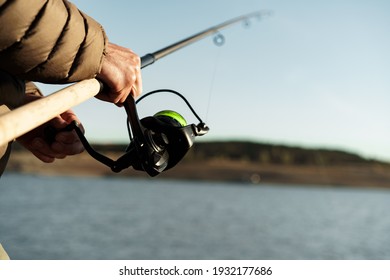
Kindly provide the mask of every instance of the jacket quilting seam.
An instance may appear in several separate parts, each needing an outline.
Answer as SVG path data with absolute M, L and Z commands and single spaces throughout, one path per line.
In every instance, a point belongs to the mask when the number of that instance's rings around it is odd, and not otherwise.
M 2 14 L 11 3 L 13 1 L 9 0 L 4 3 L 5 4 L 0 5 L 0 15 Z
M 68 12 L 68 16 L 66 21 L 60 34 L 55 43 L 48 56 L 47 55 L 47 59 L 29 71 L 30 72 L 36 71 L 38 69 L 42 67 L 50 61 L 50 60 L 59 48 L 58 43 L 59 45 L 59 43 L 63 37 L 66 31 L 66 29 L 69 24 L 71 17 L 70 12 L 71 12 L 68 6 L 64 4 L 64 5 Z M 66 77 L 63 78 L 67 78 L 68 76 L 68 72 Z
M 1 52 L 5 52 L 10 50 L 16 48 L 22 44 L 23 40 L 24 40 L 30 36 L 31 32 L 35 28 L 46 8 L 49 0 L 47 0 L 40 10 L 39 10 L 37 14 L 31 23 L 26 31 L 21 38 L 15 40 L 15 42 L 9 46 L 1 50 L 0 51 Z
M 83 15 L 83 19 L 85 31 L 85 36 L 83 41 L 80 45 L 76 55 L 74 59 L 71 67 L 66 78 L 70 78 L 74 73 L 76 70 L 77 66 L 77 62 L 82 53 L 82 50 L 84 46 L 88 36 L 88 27 L 87 20 Z

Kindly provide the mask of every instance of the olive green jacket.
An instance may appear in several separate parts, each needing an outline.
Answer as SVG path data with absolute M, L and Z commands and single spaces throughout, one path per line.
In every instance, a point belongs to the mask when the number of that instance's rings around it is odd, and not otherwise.
M 95 77 L 100 72 L 106 44 L 106 36 L 100 24 L 76 8 L 76 6 L 65 0 L 0 0 L 0 69 L 9 73 L 21 79 L 46 83 L 67 83 Z

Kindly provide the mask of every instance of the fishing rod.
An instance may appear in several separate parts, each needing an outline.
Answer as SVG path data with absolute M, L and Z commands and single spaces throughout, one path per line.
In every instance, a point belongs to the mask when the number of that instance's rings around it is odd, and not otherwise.
M 135 169 L 146 172 L 151 176 L 155 176 L 175 166 L 184 156 L 193 144 L 196 137 L 204 135 L 209 131 L 208 127 L 201 119 L 184 96 L 177 91 L 166 89 L 161 89 L 145 94 L 136 102 L 131 94 L 123 104 L 127 115 L 127 123 L 130 142 L 124 154 L 115 161 L 93 149 L 75 121 L 62 130 L 75 130 L 88 153 L 95 159 L 111 168 L 112 172 L 118 172 L 131 166 Z M 103 90 L 105 84 L 95 79 L 89 79 L 77 83 L 38 100 L 25 105 L 0 116 L 0 146 L 5 144 L 41 125 L 67 110 L 95 96 Z M 217 35 L 213 40 L 218 46 L 223 44 L 224 38 L 218 31 L 240 22 L 246 22 L 255 17 L 260 19 L 264 16 L 270 15 L 270 11 L 258 11 L 232 19 L 198 33 L 152 53 L 147 54 L 141 57 L 141 68 L 151 65 L 157 60 L 204 38 L 211 35 Z M 163 110 L 151 116 L 139 119 L 136 104 L 146 97 L 160 92 L 171 93 L 176 95 L 184 101 L 199 122 L 198 124 L 187 124 L 186 120 L 177 112 L 169 110 Z M 53 141 L 57 132 L 52 128 L 46 127 L 47 141 Z
M 239 22 L 243 22 L 248 23 L 251 18 L 256 18 L 260 20 L 265 16 L 269 16 L 273 13 L 270 11 L 262 10 L 243 15 L 232 19 L 217 25 L 195 34 L 189 37 L 179 41 L 166 47 L 152 53 L 147 54 L 141 57 L 141 68 L 145 67 L 152 64 L 159 59 L 202 39 L 208 36 L 218 34 L 214 41 L 218 45 L 223 44 L 224 40 L 221 36 L 219 32 L 221 30 L 235 24 Z

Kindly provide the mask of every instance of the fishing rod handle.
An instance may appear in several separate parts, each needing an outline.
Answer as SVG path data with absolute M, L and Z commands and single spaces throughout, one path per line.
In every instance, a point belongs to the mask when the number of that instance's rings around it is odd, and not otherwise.
M 56 116 L 75 106 L 80 104 L 93 97 L 101 91 L 102 84 L 95 79 L 91 79 L 82 81 L 60 90 L 50 95 L 27 104 L 0 116 L 0 146 L 5 144 L 41 125 L 52 119 Z

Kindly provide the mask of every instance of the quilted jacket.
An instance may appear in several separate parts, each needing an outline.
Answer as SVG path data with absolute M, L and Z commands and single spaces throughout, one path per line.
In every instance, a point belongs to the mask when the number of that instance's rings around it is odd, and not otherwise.
M 72 4 L 66 0 L 0 0 L 0 69 L 21 79 L 49 83 L 67 83 L 95 77 L 100 71 L 107 41 L 105 34 L 100 24 L 79 10 Z

